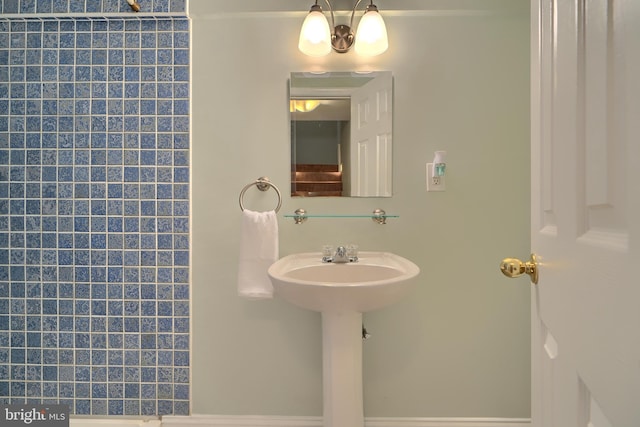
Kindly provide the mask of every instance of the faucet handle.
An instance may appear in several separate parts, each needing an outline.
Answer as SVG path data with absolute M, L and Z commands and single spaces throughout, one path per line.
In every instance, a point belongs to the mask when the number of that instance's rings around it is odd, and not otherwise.
M 358 254 L 358 245 L 354 244 L 348 244 L 346 247 L 346 255 L 350 258 L 356 258 L 357 260 Z
M 334 251 L 332 245 L 323 245 L 322 250 L 322 262 L 331 262 L 333 258 Z
M 329 257 L 333 255 L 334 251 L 334 249 L 332 245 L 323 245 L 322 248 L 322 254 L 323 256 L 327 256 Z

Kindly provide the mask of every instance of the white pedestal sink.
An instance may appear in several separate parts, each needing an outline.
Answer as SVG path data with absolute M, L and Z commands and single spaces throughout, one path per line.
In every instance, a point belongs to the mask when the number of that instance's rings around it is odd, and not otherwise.
M 325 427 L 364 427 L 362 375 L 362 313 L 378 309 L 391 304 L 403 297 L 411 287 L 420 270 L 414 263 L 400 256 L 386 252 L 359 252 L 359 262 L 339 264 L 322 263 L 320 253 L 303 253 L 286 256 L 273 264 L 268 271 L 277 295 L 295 305 L 322 313 L 323 349 L 323 414 Z

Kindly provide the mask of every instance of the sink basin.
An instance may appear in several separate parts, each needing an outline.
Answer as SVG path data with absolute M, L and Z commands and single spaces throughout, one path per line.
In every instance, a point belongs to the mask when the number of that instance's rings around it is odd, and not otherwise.
M 359 252 L 359 261 L 354 263 L 322 263 L 320 253 L 302 253 L 286 256 L 274 263 L 268 270 L 276 294 L 291 303 L 300 307 L 321 312 L 366 312 L 384 307 L 395 302 L 407 293 L 412 286 L 411 279 L 418 275 L 420 269 L 409 260 L 389 252 L 365 252 Z

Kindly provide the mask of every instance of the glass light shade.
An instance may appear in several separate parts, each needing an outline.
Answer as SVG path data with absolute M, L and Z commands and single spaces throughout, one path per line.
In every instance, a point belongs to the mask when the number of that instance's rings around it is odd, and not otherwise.
M 388 41 L 386 27 L 382 17 L 376 10 L 370 10 L 364 14 L 359 23 L 355 37 L 355 42 L 354 49 L 358 54 L 366 56 L 373 56 L 378 55 L 386 51 L 388 47 Z
M 320 11 L 311 10 L 308 14 L 303 23 L 300 33 L 298 48 L 303 53 L 310 56 L 324 56 L 330 53 L 331 49 L 331 33 L 328 21 L 325 15 Z
M 320 100 L 290 100 L 290 112 L 309 112 L 315 110 L 320 104 Z

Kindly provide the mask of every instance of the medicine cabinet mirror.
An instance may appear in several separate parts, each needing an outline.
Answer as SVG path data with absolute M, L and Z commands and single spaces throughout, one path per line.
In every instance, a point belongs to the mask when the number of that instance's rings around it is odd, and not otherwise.
M 292 72 L 290 76 L 291 178 L 291 196 L 391 197 L 392 191 L 392 73 L 387 71 L 373 72 Z

